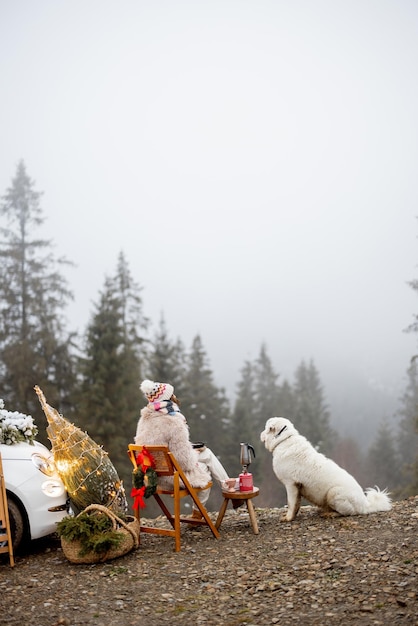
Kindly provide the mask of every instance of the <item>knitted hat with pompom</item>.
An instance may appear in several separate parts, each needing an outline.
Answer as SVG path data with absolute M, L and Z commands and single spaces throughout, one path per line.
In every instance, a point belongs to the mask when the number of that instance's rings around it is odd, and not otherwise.
M 174 392 L 173 386 L 167 383 L 154 382 L 150 380 L 145 380 L 140 384 L 140 389 L 150 403 L 159 402 L 170 399 Z

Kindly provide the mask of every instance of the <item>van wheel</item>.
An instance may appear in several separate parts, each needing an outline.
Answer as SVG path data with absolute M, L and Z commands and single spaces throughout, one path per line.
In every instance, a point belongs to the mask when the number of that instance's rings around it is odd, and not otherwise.
M 8 501 L 8 510 L 10 527 L 12 538 L 13 548 L 14 552 L 24 540 L 27 534 L 27 529 L 24 517 L 19 507 L 14 500 L 13 501 L 9 496 Z

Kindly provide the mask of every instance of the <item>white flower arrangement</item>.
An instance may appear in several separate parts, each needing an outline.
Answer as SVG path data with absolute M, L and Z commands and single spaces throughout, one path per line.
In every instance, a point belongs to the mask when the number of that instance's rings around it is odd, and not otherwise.
M 0 398 L 0 444 L 10 445 L 21 442 L 25 442 L 33 444 L 35 438 L 38 433 L 38 430 L 31 416 L 16 411 L 11 412 L 4 409 L 4 401 Z

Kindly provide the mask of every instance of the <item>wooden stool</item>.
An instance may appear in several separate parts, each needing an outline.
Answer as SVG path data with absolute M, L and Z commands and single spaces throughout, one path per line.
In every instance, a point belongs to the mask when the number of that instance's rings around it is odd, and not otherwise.
M 259 532 L 255 510 L 251 499 L 255 497 L 259 494 L 259 488 L 254 487 L 252 491 L 243 492 L 237 491 L 229 491 L 223 490 L 222 493 L 224 499 L 219 512 L 215 525 L 218 530 L 221 524 L 229 502 L 231 500 L 245 500 L 254 534 L 258 534 Z

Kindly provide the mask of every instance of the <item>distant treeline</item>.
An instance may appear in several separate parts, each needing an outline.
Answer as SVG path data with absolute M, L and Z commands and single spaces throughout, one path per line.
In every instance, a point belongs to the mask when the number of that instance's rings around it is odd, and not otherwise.
M 316 448 L 332 457 L 354 475 L 364 487 L 377 485 L 390 488 L 398 497 L 417 492 L 418 371 L 414 360 L 408 372 L 408 383 L 396 433 L 383 421 L 373 444 L 365 455 L 357 441 L 340 437 L 330 426 L 330 418 L 319 373 L 313 361 L 299 363 L 292 381 L 281 380 L 268 354 L 268 344 L 261 345 L 258 357 L 243 364 L 239 374 L 235 404 L 231 407 L 224 389 L 217 386 L 201 337 L 197 335 L 189 347 L 169 335 L 163 315 L 154 325 L 146 318 L 140 285 L 134 280 L 123 252 L 118 256 L 114 274 L 106 278 L 95 302 L 91 317 L 82 337 L 68 330 L 65 315 L 72 293 L 62 271 L 68 260 L 54 257 L 51 241 L 39 238 L 38 231 L 43 221 L 40 198 L 22 160 L 0 204 L 0 395 L 8 409 L 33 415 L 46 444 L 46 422 L 34 391 L 35 384 L 45 392 L 47 401 L 104 447 L 130 492 L 131 469 L 126 452 L 127 444 L 133 440 L 140 409 L 145 403 L 138 386 L 143 378 L 172 383 L 188 422 L 192 440 L 206 442 L 221 459 L 231 476 L 239 475 L 239 442 L 252 443 L 257 455 L 250 469 L 261 492 L 258 505 L 268 507 L 284 504 L 284 490 L 273 476 L 270 455 L 261 446 L 259 436 L 269 416 L 287 415 Z M 215 489 L 208 505 L 217 508 L 219 501 L 219 490 Z

